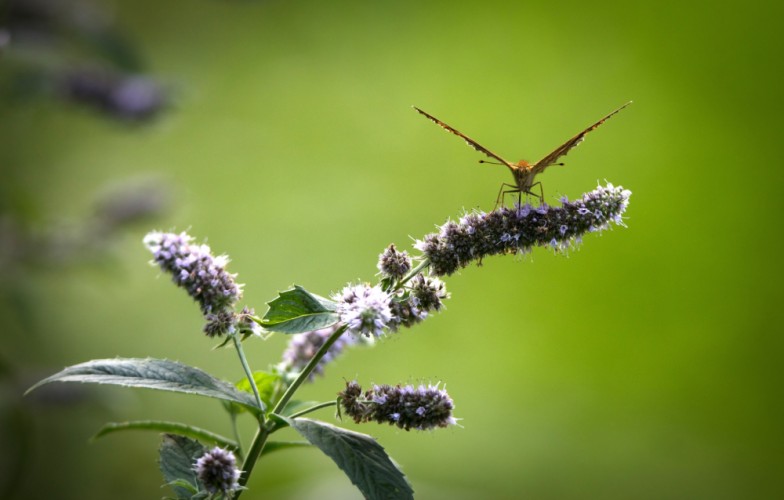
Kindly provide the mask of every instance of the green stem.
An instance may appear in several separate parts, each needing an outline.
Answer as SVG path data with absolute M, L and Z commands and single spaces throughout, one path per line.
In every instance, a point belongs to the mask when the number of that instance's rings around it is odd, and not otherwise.
M 346 330 L 348 325 L 342 325 L 329 337 L 312 358 L 290 386 L 286 390 L 277 403 L 271 413 L 277 414 L 284 408 L 298 388 L 308 378 L 310 374 L 329 349 Z M 270 433 L 270 426 L 264 424 L 263 416 L 260 416 L 259 427 L 245 458 L 242 468 L 242 473 L 239 480 L 239 484 L 244 487 L 247 483 L 254 467 L 263 450 Z M 234 498 L 237 499 L 244 490 L 239 489 Z M 253 386 L 255 392 L 255 383 Z
M 269 434 L 269 430 L 260 422 L 260 424 L 256 434 L 254 437 L 250 448 L 243 463 L 242 470 L 238 483 L 242 488 L 246 485 L 258 458 L 261 454 Z M 234 496 L 235 500 L 239 497 L 244 490 L 243 489 L 239 489 Z
M 249 366 L 242 347 L 241 341 L 236 333 L 232 338 L 236 350 L 240 359 L 241 363 L 253 392 L 258 406 L 263 411 L 259 414 L 260 422 L 263 426 L 264 421 L 263 410 L 264 410 L 264 406 L 261 400 L 259 392 L 252 372 Z
M 323 357 L 342 334 L 347 330 L 348 326 L 344 324 L 337 329 L 323 344 L 290 386 L 289 386 L 272 411 L 272 413 L 279 414 L 284 408 L 301 384 L 308 379 L 311 373 L 315 368 Z
M 398 289 L 404 284 L 410 280 L 418 274 L 425 268 L 430 265 L 429 259 L 425 258 L 413 269 L 409 273 L 409 274 L 402 279 L 396 284 Z
M 237 415 L 233 410 L 230 414 L 231 423 L 233 435 L 238 445 L 237 448 L 237 454 L 240 460 L 244 459 L 244 453 L 242 448 L 242 444 L 238 430 L 237 425 Z
M 336 401 L 331 401 L 322 403 L 313 406 L 291 415 L 288 418 L 294 419 L 309 413 L 316 411 L 320 409 L 325 408 L 337 405 Z

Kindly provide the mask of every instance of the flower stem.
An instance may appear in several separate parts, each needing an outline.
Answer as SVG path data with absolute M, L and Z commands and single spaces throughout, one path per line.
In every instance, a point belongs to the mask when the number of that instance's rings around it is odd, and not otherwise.
M 292 383 L 287 389 L 275 406 L 272 412 L 277 414 L 284 409 L 286 405 L 301 384 L 307 379 L 323 357 L 337 340 L 347 329 L 349 325 L 342 325 L 331 335 L 327 339 Z
M 289 416 L 289 418 L 297 418 L 306 414 L 316 411 L 320 409 L 325 408 L 337 405 L 336 401 L 327 401 L 329 402 L 324 402 L 313 406 L 296 413 Z
M 260 456 L 269 435 L 269 430 L 260 422 L 259 427 L 246 456 L 242 468 L 242 472 L 238 481 L 239 485 L 243 487 L 246 485 L 259 456 Z M 239 489 L 234 496 L 235 500 L 240 496 L 244 489 Z
M 249 366 L 242 347 L 241 341 L 236 334 L 232 334 L 232 339 L 239 358 L 255 397 L 256 402 L 262 413 L 259 413 L 260 423 L 264 424 L 264 416 L 263 412 L 264 408 L 253 374 Z
M 397 287 L 398 288 L 413 278 L 418 274 L 425 268 L 430 265 L 430 261 L 428 258 L 424 258 L 415 268 L 410 271 L 408 275 L 403 278 L 398 282 Z
M 278 413 L 283 410 L 300 385 L 305 381 L 324 355 L 328 352 L 329 349 L 346 330 L 348 325 L 342 325 L 328 338 L 305 367 L 280 398 L 271 413 Z M 259 427 L 245 458 L 242 468 L 242 473 L 239 480 L 240 486 L 245 486 L 270 434 L 271 430 L 270 426 L 265 424 L 262 416 L 260 416 Z M 235 499 L 239 497 L 244 490 L 241 489 L 236 492 Z M 255 384 L 251 383 L 256 393 Z M 248 377 L 252 382 L 252 377 Z

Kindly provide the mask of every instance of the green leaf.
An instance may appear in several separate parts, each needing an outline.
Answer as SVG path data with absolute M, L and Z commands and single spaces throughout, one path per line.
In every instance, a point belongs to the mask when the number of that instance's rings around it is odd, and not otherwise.
M 153 431 L 183 436 L 205 442 L 213 443 L 219 446 L 230 449 L 235 452 L 238 448 L 238 443 L 230 439 L 211 432 L 207 430 L 181 423 L 175 422 L 151 420 L 138 420 L 140 421 L 117 422 L 107 423 L 94 435 L 92 439 L 96 439 L 116 432 L 130 430 L 142 430 Z
M 290 425 L 335 462 L 358 488 L 367 499 L 375 500 L 386 499 L 413 499 L 413 492 L 403 473 L 375 440 L 370 436 L 347 430 L 319 421 L 298 418 L 288 420 Z
M 181 436 L 170 434 L 165 434 L 159 451 L 160 463 L 160 469 L 167 484 L 171 485 L 178 499 L 190 499 L 199 489 L 199 482 L 193 467 L 194 463 L 207 449 L 197 441 Z
M 42 385 L 53 382 L 72 382 L 108 384 L 130 387 L 137 387 L 206 396 L 239 404 L 257 413 L 260 412 L 252 396 L 235 388 L 232 384 L 213 377 L 202 370 L 172 361 L 147 358 L 116 358 L 110 359 L 94 360 L 71 366 L 39 382 L 25 392 L 27 393 Z
M 310 443 L 301 441 L 271 441 L 266 443 L 262 452 L 262 456 L 264 456 L 275 451 L 292 448 L 309 448 L 312 446 Z
M 267 406 L 271 405 L 273 397 L 276 391 L 276 386 L 282 377 L 278 374 L 261 371 L 255 371 L 253 375 L 262 402 Z M 234 385 L 237 389 L 251 395 L 253 394 L 252 389 L 247 377 L 245 377 Z M 243 412 L 246 408 L 232 403 L 228 403 L 227 410 L 231 413 L 238 414 Z
M 276 385 L 281 379 L 280 375 L 263 371 L 253 371 L 253 377 L 260 396 L 263 402 L 268 405 L 271 403 L 273 395 L 276 389 Z M 249 394 L 253 393 L 251 385 L 247 377 L 245 377 L 234 386 L 238 389 Z
M 307 332 L 325 328 L 338 322 L 335 302 L 308 292 L 300 286 L 295 285 L 293 289 L 281 292 L 278 297 L 268 303 L 269 309 L 263 318 L 262 327 L 270 331 L 291 334 Z

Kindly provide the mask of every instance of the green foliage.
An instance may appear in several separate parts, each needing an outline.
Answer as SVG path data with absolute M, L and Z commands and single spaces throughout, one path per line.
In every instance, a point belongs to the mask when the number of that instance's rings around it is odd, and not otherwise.
M 253 374 L 254 380 L 263 404 L 267 407 L 272 406 L 273 400 L 279 383 L 281 379 L 279 375 L 263 371 L 255 371 Z M 234 386 L 239 390 L 251 395 L 253 393 L 251 385 L 247 377 L 245 377 Z M 225 402 L 228 411 L 232 413 L 238 414 L 246 411 L 246 407 L 235 403 Z
M 108 384 L 130 387 L 136 387 L 175 392 L 200 395 L 236 403 L 254 412 L 260 411 L 252 396 L 237 389 L 229 383 L 216 378 L 199 369 L 173 361 L 148 358 L 116 358 L 95 360 L 71 366 L 39 382 L 30 388 L 27 393 L 45 384 L 53 382 L 72 382 Z
M 172 488 L 179 499 L 191 499 L 198 490 L 199 481 L 193 468 L 194 463 L 207 449 L 198 442 L 186 437 L 173 434 L 165 434 L 159 451 L 160 469 L 166 481 Z
M 378 500 L 384 499 L 395 500 L 413 499 L 413 491 L 402 472 L 386 453 L 383 447 L 370 436 L 340 428 L 326 423 L 307 419 L 290 419 L 289 424 L 311 443 L 328 455 L 359 489 L 367 499 Z
M 140 421 L 114 422 L 105 424 L 92 438 L 95 439 L 121 431 L 134 430 L 138 430 L 153 431 L 177 435 L 215 444 L 222 447 L 237 451 L 239 447 L 237 442 L 204 429 L 189 425 L 177 422 L 162 421 L 154 420 L 138 420 Z
M 300 286 L 295 285 L 293 289 L 280 292 L 278 297 L 268 303 L 269 309 L 263 318 L 262 325 L 266 330 L 288 334 L 301 333 L 321 329 L 337 323 L 338 317 L 335 311 L 335 303 L 325 298 L 310 293 Z

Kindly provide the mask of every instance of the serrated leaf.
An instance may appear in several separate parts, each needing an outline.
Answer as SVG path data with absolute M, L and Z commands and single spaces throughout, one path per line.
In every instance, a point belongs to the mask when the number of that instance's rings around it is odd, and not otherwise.
M 291 334 L 307 332 L 325 328 L 339 322 L 335 302 L 311 293 L 296 284 L 293 289 L 280 292 L 278 297 L 268 303 L 269 309 L 263 318 L 262 327 L 270 331 Z
M 139 421 L 117 422 L 107 423 L 94 435 L 92 439 L 96 439 L 103 436 L 117 432 L 131 430 L 140 430 L 153 431 L 170 434 L 174 434 L 216 444 L 216 445 L 236 451 L 238 448 L 238 443 L 230 439 L 201 428 L 177 422 L 150 420 L 137 420 Z
M 393 500 L 413 499 L 413 491 L 402 472 L 387 454 L 382 446 L 370 436 L 340 428 L 320 421 L 300 418 L 296 419 L 288 419 L 289 424 L 311 443 L 331 458 L 358 488 L 367 500 Z
M 165 434 L 159 451 L 160 469 L 167 484 L 171 485 L 178 499 L 189 499 L 194 495 L 194 490 L 199 491 L 199 482 L 193 466 L 197 459 L 206 452 L 206 448 L 197 441 L 181 436 L 170 434 Z M 184 486 L 189 484 L 191 487 Z
M 42 385 L 53 382 L 72 382 L 106 384 L 130 387 L 136 387 L 199 395 L 224 400 L 239 404 L 256 412 L 260 412 L 252 395 L 238 390 L 231 384 L 216 378 L 199 369 L 172 361 L 147 358 L 117 358 L 111 359 L 94 360 L 71 366 L 39 382 L 29 389 L 26 393 Z

